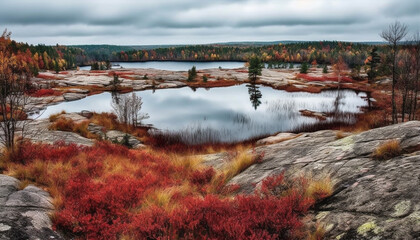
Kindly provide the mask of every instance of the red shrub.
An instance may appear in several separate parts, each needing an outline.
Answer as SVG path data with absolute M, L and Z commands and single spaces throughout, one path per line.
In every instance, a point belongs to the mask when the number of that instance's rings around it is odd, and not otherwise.
M 200 187 L 217 185 L 214 169 L 210 168 L 199 171 L 177 164 L 173 164 L 168 156 L 150 151 L 133 150 L 106 142 L 100 142 L 92 147 L 79 147 L 73 144 L 67 145 L 61 142 L 51 145 L 46 145 L 23 142 L 19 147 L 16 157 L 32 172 L 52 181 L 44 181 L 44 185 L 51 184 L 55 187 L 53 197 L 61 196 L 60 203 L 53 225 L 73 239 L 119 239 L 124 235 L 131 236 L 135 239 L 300 239 L 304 237 L 302 218 L 314 201 L 306 197 L 305 190 L 300 187 L 308 185 L 303 178 L 296 181 L 285 181 L 283 175 L 268 178 L 262 182 L 261 190 L 249 195 L 240 195 L 233 198 L 226 197 L 230 190 L 237 190 L 238 186 L 227 187 L 225 192 L 217 195 L 207 194 Z M 58 163 L 39 167 L 30 164 L 36 159 Z M 156 197 L 156 201 L 150 199 L 151 193 L 165 193 Z M 188 189 L 184 188 L 186 182 L 195 186 Z M 220 189 L 224 185 L 222 179 Z M 64 175 L 63 168 L 67 171 Z
M 47 80 L 58 80 L 61 79 L 56 76 L 47 74 L 40 73 L 35 77 L 41 78 Z
M 194 171 L 190 177 L 190 181 L 192 184 L 199 185 L 204 185 L 210 182 L 216 173 L 213 168 L 208 168 L 204 170 L 198 170 Z
M 60 96 L 61 94 L 61 92 L 52 90 L 53 89 L 40 89 L 34 92 L 35 93 L 30 94 L 30 96 L 34 97 L 38 97 L 55 96 Z
M 183 203 L 182 207 L 170 213 L 167 213 L 161 209 L 155 207 L 142 212 L 134 217 L 130 230 L 134 232 L 137 239 L 156 239 L 159 237 L 166 239 L 173 239 L 177 238 L 186 239 L 292 239 L 303 236 L 301 231 L 303 225 L 300 219 L 300 215 L 305 213 L 312 202 L 306 201 L 299 194 L 293 193 L 287 196 L 278 198 L 273 196 L 262 198 L 256 195 L 246 196 L 239 196 L 233 200 L 224 200 L 212 195 L 208 195 L 204 199 L 198 198 L 186 198 Z
M 139 183 L 138 180 L 116 176 L 111 176 L 103 183 L 95 183 L 86 176 L 80 175 L 75 175 L 69 182 L 66 187 L 65 206 L 57 215 L 56 226 L 78 236 L 82 236 L 87 239 L 118 239 L 118 236 L 123 233 L 130 218 L 127 210 L 137 204 L 138 200 Z
M 48 161 L 65 161 L 76 155 L 85 148 L 78 146 L 74 144 L 68 144 L 68 145 L 63 142 L 57 142 L 51 145 L 47 144 L 40 144 L 32 143 L 27 141 L 23 141 L 25 142 L 20 143 L 17 150 L 12 157 L 15 162 L 29 163 L 36 159 Z
M 298 79 L 299 78 L 302 78 L 308 81 L 333 81 L 337 82 L 338 81 L 338 77 L 321 76 L 322 77 L 310 76 L 308 74 L 304 74 L 300 73 L 301 74 L 297 74 Z M 354 80 L 348 77 L 342 76 L 341 78 L 341 82 L 353 83 L 354 81 Z

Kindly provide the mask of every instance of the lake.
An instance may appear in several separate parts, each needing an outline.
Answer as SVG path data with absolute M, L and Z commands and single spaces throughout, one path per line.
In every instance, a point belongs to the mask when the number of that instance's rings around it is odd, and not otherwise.
M 331 91 L 324 91 L 320 93 L 288 92 L 264 86 L 250 85 L 243 84 L 229 87 L 208 89 L 200 88 L 194 90 L 188 87 L 172 89 L 147 90 L 135 92 L 143 99 L 142 113 L 147 113 L 150 117 L 142 122 L 148 124 L 159 130 L 174 133 L 180 133 L 186 141 L 197 143 L 209 141 L 234 142 L 284 131 L 291 131 L 309 125 L 316 124 L 320 121 L 315 118 L 302 116 L 299 111 L 305 109 L 318 112 L 326 112 L 331 114 L 324 122 L 340 122 L 352 124 L 356 122 L 356 114 L 361 113 L 361 107 L 367 107 L 366 93 L 361 92 L 357 93 L 351 90 Z M 64 110 L 68 112 L 78 112 L 85 110 L 100 112 L 107 112 L 112 111 L 111 102 L 113 98 L 109 91 L 101 94 L 90 96 L 82 100 L 61 103 L 47 107 L 41 118 L 46 118 L 50 115 Z
M 196 65 L 197 70 L 215 68 L 231 69 L 236 68 L 240 68 L 244 67 L 245 62 L 227 61 L 203 62 L 191 62 L 169 61 L 149 61 L 145 62 L 112 62 L 113 66 L 112 69 L 125 68 L 150 68 L 163 70 L 176 71 L 186 71 Z M 92 68 L 89 66 L 83 66 L 79 68 L 82 70 L 89 70 Z M 118 64 L 120 66 L 114 66 Z

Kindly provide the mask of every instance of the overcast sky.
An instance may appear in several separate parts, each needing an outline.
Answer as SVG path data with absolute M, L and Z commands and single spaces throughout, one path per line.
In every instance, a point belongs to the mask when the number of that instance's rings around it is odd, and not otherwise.
M 53 0 L 0 0 L 0 29 L 6 28 L 11 31 L 13 39 L 34 44 L 108 44 L 131 45 L 170 44 L 194 44 L 235 41 L 317 40 L 368 41 L 380 41 L 378 33 L 396 20 L 408 25 L 411 32 L 420 31 L 420 0 L 258 0 L 101 0 L 71 0 L 67 1 Z

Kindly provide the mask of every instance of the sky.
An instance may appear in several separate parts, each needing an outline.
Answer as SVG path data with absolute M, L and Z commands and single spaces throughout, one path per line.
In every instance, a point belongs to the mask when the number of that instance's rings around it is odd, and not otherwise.
M 145 45 L 168 44 L 197 44 L 244 41 L 274 41 L 293 40 L 306 41 L 315 40 L 364 41 L 380 41 L 379 33 L 389 25 L 397 20 L 408 25 L 410 32 L 420 31 L 420 0 L 223 0 L 77 0 L 0 0 L 0 30 L 7 29 L 12 32 L 12 38 L 18 41 L 33 44 L 45 44 L 49 45 L 62 44 L 68 45 L 85 44 Z

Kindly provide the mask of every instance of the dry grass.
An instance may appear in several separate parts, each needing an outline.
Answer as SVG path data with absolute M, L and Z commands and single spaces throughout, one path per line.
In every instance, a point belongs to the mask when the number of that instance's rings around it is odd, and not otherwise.
M 60 116 L 60 115 L 65 114 L 66 114 L 66 110 L 65 112 L 64 110 L 59 113 L 53 114 L 49 116 L 49 120 L 50 122 L 54 122 L 57 121 Z
M 306 195 L 311 198 L 317 201 L 324 198 L 328 197 L 332 195 L 334 191 L 334 184 L 330 177 L 326 175 L 316 180 L 313 178 L 308 178 L 308 184 L 306 190 Z
M 325 239 L 325 235 L 326 231 L 323 225 L 317 224 L 316 229 L 308 234 L 307 240 L 320 240 Z
M 231 153 L 232 157 L 232 158 L 226 165 L 222 171 L 222 172 L 225 177 L 225 181 L 229 181 L 229 180 L 249 167 L 255 163 L 259 161 L 260 157 L 248 149 L 241 146 L 238 146 L 236 151 Z
M 390 140 L 378 146 L 373 153 L 373 158 L 379 160 L 385 160 L 401 155 L 402 151 L 400 144 L 398 140 Z
M 341 139 L 347 136 L 346 135 L 343 131 L 337 131 L 336 134 L 336 139 L 339 140 L 337 139 Z

